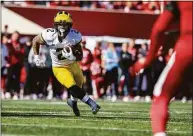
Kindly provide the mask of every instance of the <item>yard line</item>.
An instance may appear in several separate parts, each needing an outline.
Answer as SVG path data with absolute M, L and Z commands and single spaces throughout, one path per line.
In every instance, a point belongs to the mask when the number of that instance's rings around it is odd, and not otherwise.
M 65 109 L 70 111 L 56 111 L 58 112 L 50 111 L 36 111 L 32 110 L 34 111 L 30 110 L 26 111 L 14 110 L 11 111 L 5 110 L 0 111 L 3 113 L 3 112 L 14 113 L 21 113 L 22 115 L 22 113 L 26 114 L 24 113 L 28 114 L 26 113 L 30 114 L 32 113 L 43 114 L 47 115 L 49 114 L 56 115 L 54 114 L 58 115 L 62 115 L 66 114 L 70 115 L 71 114 L 70 109 Z M 111 114 L 116 115 L 121 115 L 136 114 L 149 115 L 149 112 L 133 111 L 122 111 L 121 113 L 119 112 L 110 112 L 107 110 L 108 111 L 103 110 L 99 112 L 99 114 L 103 114 L 107 115 Z M 175 114 L 173 113 L 178 114 L 192 114 L 192 112 L 183 112 L 177 111 L 173 111 L 168 113 Z
M 27 135 L 25 133 L 25 135 L 19 134 L 2 134 L 2 136 L 25 136 Z M 28 135 L 26 136 L 34 136 L 36 135 Z
M 151 132 L 151 130 L 147 130 L 146 128 L 146 130 L 136 129 L 132 129 L 116 128 L 96 127 L 85 126 L 87 127 L 79 126 L 67 126 L 55 125 L 39 124 L 41 125 L 37 124 L 16 124 L 6 123 L 4 124 L 3 122 L 2 126 L 14 126 L 29 127 L 37 127 L 52 128 L 64 128 L 73 129 L 71 128 L 76 129 L 74 128 L 83 129 L 91 129 L 100 130 L 98 129 L 103 130 L 110 130 L 117 131 L 117 130 L 122 131 L 126 131 L 141 132 Z M 191 132 L 181 131 L 167 131 L 168 133 L 183 134 L 192 134 Z
M 101 121 L 104 122 L 104 120 L 101 120 L 92 118 L 92 120 L 89 118 L 63 118 L 63 120 L 73 121 L 77 120 L 75 121 L 84 121 L 93 122 L 97 122 Z M 148 120 L 139 120 L 141 121 L 137 120 L 130 120 L 128 119 L 129 122 L 138 123 L 138 122 L 149 123 L 151 122 L 150 118 L 148 122 Z M 189 124 L 193 124 L 193 123 L 177 122 L 169 121 L 169 124 L 187 124 L 185 125 Z M 120 121 L 117 119 L 112 120 L 110 119 L 105 119 L 105 121 Z M 21 119 L 21 117 L 10 117 L 12 118 Z M 89 117 L 85 115 L 84 115 L 81 117 Z M 9 117 L 2 117 L 5 118 L 11 118 Z M 134 117 L 133 119 L 135 119 Z

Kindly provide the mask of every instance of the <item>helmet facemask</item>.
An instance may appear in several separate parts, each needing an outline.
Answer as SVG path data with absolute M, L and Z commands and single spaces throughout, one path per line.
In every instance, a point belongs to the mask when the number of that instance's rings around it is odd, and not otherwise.
M 59 22 L 54 23 L 54 26 L 58 33 L 58 36 L 62 39 L 66 37 L 70 30 L 72 26 L 72 24 L 70 23 L 65 22 L 63 21 L 64 22 L 61 22 L 57 23 Z

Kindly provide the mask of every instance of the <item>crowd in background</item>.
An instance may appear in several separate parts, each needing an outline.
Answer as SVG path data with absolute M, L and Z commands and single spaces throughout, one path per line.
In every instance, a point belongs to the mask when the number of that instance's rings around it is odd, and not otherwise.
M 99 9 L 114 10 L 118 10 L 127 12 L 134 11 L 140 11 L 152 13 L 160 13 L 165 2 L 151 1 L 152 0 L 146 1 L 142 1 L 144 0 L 138 1 L 68 1 L 70 0 L 62 1 L 55 0 L 51 1 L 16 1 L 18 0 L 9 1 L 3 0 L 2 3 L 7 4 L 12 4 L 24 6 L 37 5 L 43 5 L 49 7 L 55 7 L 59 6 L 66 7 L 71 7 L 85 9 Z
M 93 52 L 86 48 L 86 40 L 83 40 L 82 44 L 83 52 L 83 58 L 80 63 L 81 68 L 85 77 L 85 83 L 83 87 L 85 91 L 95 99 L 101 98 L 102 99 L 106 99 L 114 101 L 121 99 L 126 102 L 130 100 L 138 101 L 142 99 L 148 102 L 151 101 L 153 87 L 163 69 L 167 63 L 173 51 L 171 47 L 169 51 L 164 53 L 160 47 L 157 58 L 152 66 L 140 71 L 139 75 L 132 77 L 129 72 L 131 65 L 139 59 L 145 57 L 149 49 L 149 45 L 146 43 L 136 45 L 134 40 L 128 43 L 121 43 L 103 42 L 99 41 L 97 42 Z M 11 34 L 6 33 L 6 31 L 2 34 L 1 41 L 1 90 L 3 99 L 35 99 L 39 98 L 46 99 L 51 99 L 55 98 L 62 99 L 66 99 L 68 96 L 66 89 L 57 81 L 52 72 L 51 59 L 49 53 L 49 48 L 46 46 L 41 46 L 40 51 L 40 55 L 45 62 L 45 67 L 41 68 L 36 67 L 33 60 L 34 56 L 31 46 L 32 37 L 26 36 L 22 36 L 16 31 Z M 192 91 L 187 84 L 179 98 L 183 98 L 183 100 L 191 99 Z

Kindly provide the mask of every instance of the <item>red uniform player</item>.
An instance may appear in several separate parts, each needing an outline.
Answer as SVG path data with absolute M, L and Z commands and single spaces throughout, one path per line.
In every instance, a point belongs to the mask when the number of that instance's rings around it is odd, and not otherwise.
M 186 74 L 192 66 L 192 2 L 169 2 L 166 7 L 166 10 L 159 17 L 155 23 L 152 30 L 151 37 L 151 41 L 150 50 L 147 56 L 144 61 L 139 61 L 134 64 L 132 68 L 132 73 L 136 73 L 140 70 L 150 65 L 154 60 L 158 50 L 163 43 L 165 38 L 164 32 L 165 32 L 170 24 L 178 20 L 180 21 L 180 35 L 176 43 L 174 48 L 174 52 L 159 78 L 154 88 L 153 96 L 154 94 L 151 110 L 152 129 L 154 136 L 166 136 L 166 126 L 168 119 L 168 106 L 170 101 L 172 97 L 174 97 L 183 80 Z

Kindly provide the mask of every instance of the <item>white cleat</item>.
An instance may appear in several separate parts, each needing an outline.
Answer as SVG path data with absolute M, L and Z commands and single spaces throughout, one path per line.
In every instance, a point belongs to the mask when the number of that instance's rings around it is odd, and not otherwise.
M 187 98 L 184 96 L 181 101 L 182 103 L 186 103 L 187 102 Z
M 122 102 L 128 102 L 129 101 L 129 97 L 128 96 L 124 96 L 122 100 L 124 101 Z
M 136 102 L 140 100 L 142 98 L 139 96 L 135 96 L 134 98 L 134 102 Z
M 114 102 L 117 100 L 117 96 L 113 95 L 115 96 L 112 96 L 111 101 Z
M 151 97 L 150 96 L 146 96 L 145 98 L 145 102 L 149 103 L 150 101 L 151 103 Z
M 13 98 L 11 99 L 15 100 L 18 100 L 19 98 L 17 94 L 14 94 Z
M 36 94 L 32 94 L 32 100 L 37 100 L 37 95 Z
M 11 99 L 11 93 L 10 92 L 6 92 L 5 95 L 5 99 Z

